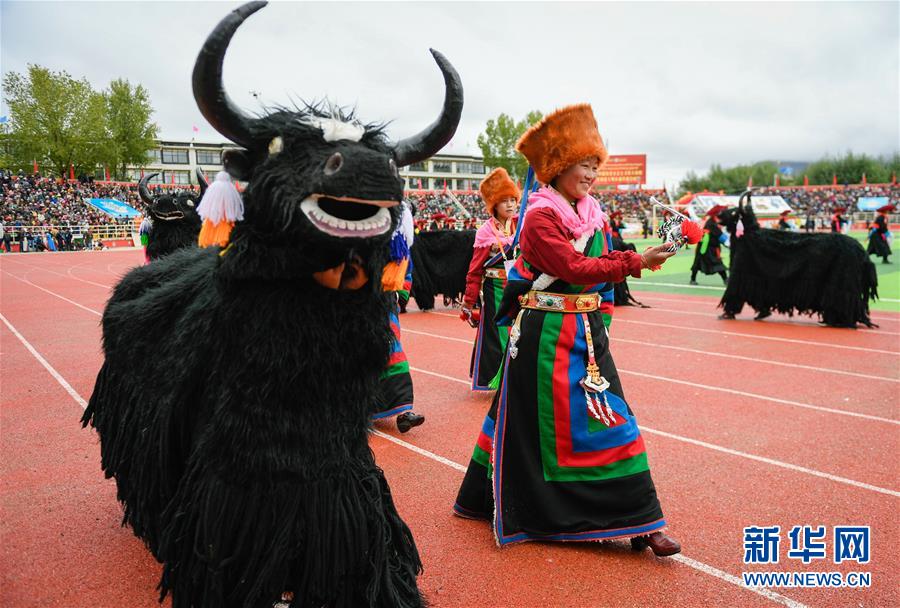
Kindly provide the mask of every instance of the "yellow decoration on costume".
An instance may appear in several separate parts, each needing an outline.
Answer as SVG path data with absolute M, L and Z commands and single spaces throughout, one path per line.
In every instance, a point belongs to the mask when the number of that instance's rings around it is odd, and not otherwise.
M 399 291 L 403 289 L 409 261 L 407 257 L 399 261 L 392 261 L 386 264 L 382 276 L 383 291 Z

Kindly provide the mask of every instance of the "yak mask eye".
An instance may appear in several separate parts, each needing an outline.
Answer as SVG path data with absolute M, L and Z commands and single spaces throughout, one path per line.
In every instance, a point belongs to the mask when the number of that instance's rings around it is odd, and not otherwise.
M 341 168 L 343 164 L 343 158 L 341 154 L 336 152 L 329 157 L 325 164 L 324 173 L 327 175 L 332 175 L 338 172 Z
M 270 156 L 279 154 L 283 149 L 283 138 L 279 136 L 272 139 L 268 147 L 268 151 Z

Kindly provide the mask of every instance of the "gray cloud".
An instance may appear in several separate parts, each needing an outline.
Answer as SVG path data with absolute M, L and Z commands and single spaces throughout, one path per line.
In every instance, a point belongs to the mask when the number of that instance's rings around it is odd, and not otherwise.
M 357 105 L 362 120 L 391 122 L 389 132 L 395 139 L 419 130 L 436 116 L 443 96 L 440 76 L 426 49 L 433 47 L 445 52 L 460 72 L 467 93 L 463 123 L 447 151 L 477 153 L 476 139 L 486 120 L 504 111 L 518 118 L 535 108 L 545 112 L 577 101 L 590 101 L 613 153 L 647 153 L 650 184 L 674 183 L 688 170 L 703 171 L 715 162 L 727 165 L 764 159 L 807 160 L 848 150 L 886 155 L 900 150 L 900 4 L 895 2 L 747 3 L 497 3 L 275 2 L 249 19 L 236 35 L 226 60 L 225 83 L 233 98 L 251 112 L 261 108 L 249 91 L 259 91 L 267 104 L 327 97 L 338 104 Z M 190 90 L 190 73 L 197 50 L 213 25 L 238 3 L 204 2 L 3 2 L 0 6 L 0 68 L 22 72 L 29 62 L 87 77 L 98 88 L 121 76 L 148 87 L 163 137 L 186 139 L 196 123 L 200 140 L 221 141 L 196 110 Z

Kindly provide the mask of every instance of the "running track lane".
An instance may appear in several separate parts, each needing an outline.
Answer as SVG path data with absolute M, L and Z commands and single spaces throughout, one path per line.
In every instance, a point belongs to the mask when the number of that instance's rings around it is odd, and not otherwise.
M 481 399 L 476 399 L 475 401 L 475 405 L 478 406 L 481 411 L 482 414 L 485 409 L 486 409 L 483 398 Z M 432 418 L 426 426 L 421 428 L 422 429 L 417 429 L 417 431 L 427 429 L 431 426 L 431 422 Z M 651 458 L 653 453 L 652 448 L 651 450 Z M 479 414 L 478 419 L 480 422 L 480 416 Z M 469 441 L 469 447 L 472 445 Z M 657 473 L 657 478 L 659 475 L 659 473 Z M 506 558 L 505 554 L 504 556 L 504 560 Z M 648 442 L 650 441 L 648 437 Z M 668 509 L 671 511 L 671 508 Z M 417 381 L 418 383 L 418 379 L 417 377 Z M 425 384 L 425 382 L 421 383 Z M 640 412 L 639 410 L 639 414 L 640 416 Z M 396 493 L 396 489 L 395 487 L 395 491 Z M 454 491 L 455 493 L 455 489 L 454 487 Z M 399 498 L 398 501 L 399 503 Z M 844 597 L 846 596 L 841 596 Z

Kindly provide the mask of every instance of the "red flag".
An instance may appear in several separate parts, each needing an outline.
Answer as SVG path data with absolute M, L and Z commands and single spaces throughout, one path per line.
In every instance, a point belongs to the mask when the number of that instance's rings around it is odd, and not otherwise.
M 752 188 L 753 184 L 752 176 L 751 175 L 748 179 L 747 188 Z
M 73 165 L 71 163 L 70 165 L 70 170 L 69 179 L 73 181 L 75 180 L 74 169 Z
M 867 185 L 867 180 L 866 175 L 864 172 L 862 175 L 862 182 L 861 180 L 862 185 Z
M 418 179 L 418 189 L 420 190 L 424 189 L 422 187 L 422 180 L 420 179 Z
M 897 182 L 896 173 L 892 173 L 892 179 L 891 183 L 894 184 L 898 183 Z
M 110 174 L 108 168 L 109 167 L 105 167 L 105 178 L 107 182 L 110 181 Z
M 140 173 L 140 178 L 143 179 L 144 177 L 144 170 L 145 169 L 141 168 Z
M 780 179 L 778 174 L 776 173 L 774 177 L 774 185 L 775 187 L 779 187 L 780 185 Z
M 833 180 L 832 184 L 835 186 L 838 185 L 838 182 L 836 174 L 833 174 Z
M 443 181 L 443 188 L 446 192 L 447 188 L 447 182 L 445 178 Z
M 175 184 L 175 176 L 174 171 L 172 174 L 171 172 L 171 177 L 170 182 L 171 184 Z
M 33 173 L 38 175 L 39 171 L 38 165 L 36 161 L 37 160 L 33 160 Z
M 805 186 L 809 186 L 809 180 L 807 175 L 804 175 L 804 181 L 803 185 Z

